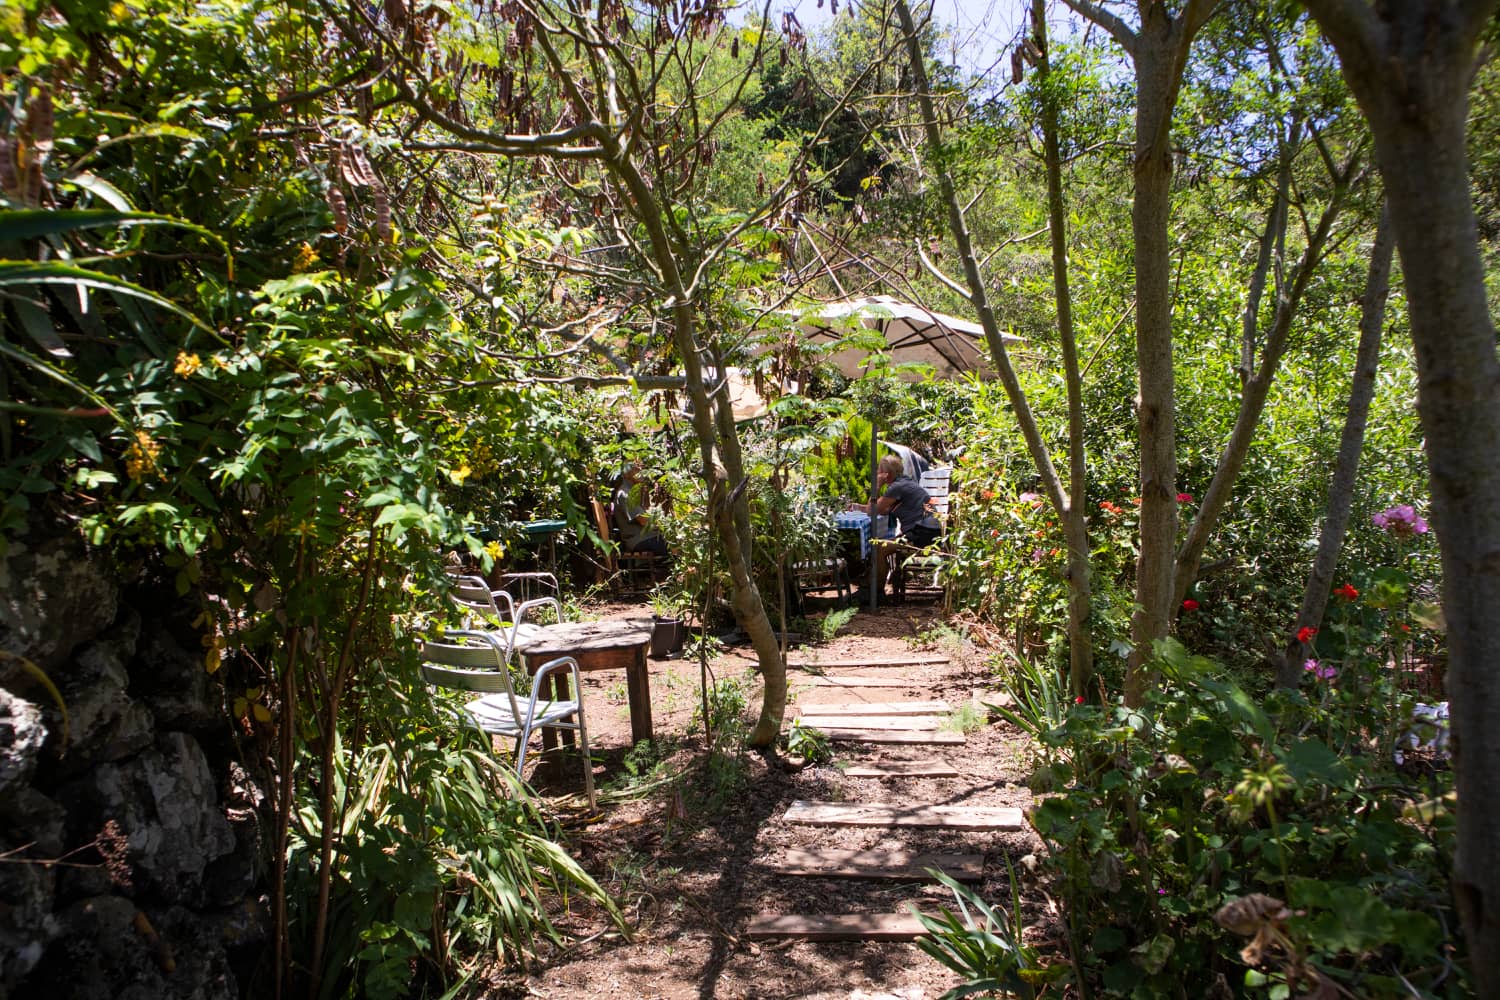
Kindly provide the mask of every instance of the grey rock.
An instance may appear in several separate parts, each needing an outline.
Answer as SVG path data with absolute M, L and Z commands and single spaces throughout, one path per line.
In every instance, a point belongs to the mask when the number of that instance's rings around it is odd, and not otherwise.
M 12 790 L 21 786 L 31 778 L 48 733 L 40 708 L 0 687 L 0 802 Z
M 0 559 L 0 648 L 26 658 L 48 674 L 65 660 L 72 650 L 100 635 L 116 617 L 120 592 L 112 576 L 88 557 L 87 551 L 77 537 L 61 536 L 30 544 L 15 542 Z M 0 682 L 10 687 L 9 679 L 0 677 Z
M 130 698 L 128 688 L 130 679 L 125 664 L 133 654 L 137 638 L 134 615 L 126 615 L 129 625 L 116 629 L 108 639 L 101 639 L 81 647 L 69 661 L 55 669 L 55 678 L 68 707 L 68 737 L 66 745 L 59 747 L 58 776 L 65 777 L 96 765 L 99 761 L 116 761 L 135 754 L 152 744 L 154 736 L 153 718 L 146 706 Z
M 228 1000 L 239 993 L 215 924 L 182 907 L 141 911 L 129 900 L 116 896 L 97 896 L 69 906 L 61 916 L 63 929 L 26 985 L 37 995 L 60 1000 L 117 1000 L 125 997 L 158 1000 Z
M 174 636 L 159 628 L 150 628 L 130 668 L 132 690 L 148 705 L 161 728 L 202 734 L 225 724 L 220 687 L 204 668 L 201 648 L 185 649 Z
M 174 902 L 188 904 L 202 900 L 204 875 L 209 863 L 235 849 L 235 838 L 219 807 L 216 786 L 204 753 L 192 738 L 182 733 L 163 734 L 153 748 L 126 762 L 103 764 L 58 792 L 85 836 L 102 828 L 106 820 L 115 819 L 127 840 L 127 854 L 134 889 Z
M 38 964 L 59 929 L 52 914 L 55 869 L 39 864 L 11 863 L 0 866 L 0 995 L 11 989 Z M 21 846 L 0 841 L 0 846 L 9 851 Z M 29 850 L 26 856 L 46 858 Z

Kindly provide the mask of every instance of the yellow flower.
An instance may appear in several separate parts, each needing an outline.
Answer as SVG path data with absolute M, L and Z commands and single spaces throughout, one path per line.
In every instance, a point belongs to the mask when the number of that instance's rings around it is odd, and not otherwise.
M 293 274 L 301 273 L 311 270 L 319 260 L 319 256 L 309 243 L 304 242 L 299 246 L 297 254 L 293 262 L 292 269 Z
M 136 480 L 149 476 L 160 476 L 160 471 L 157 465 L 157 458 L 160 452 L 160 445 L 153 441 L 146 430 L 141 429 L 134 432 L 134 439 L 125 452 L 126 473 L 129 478 Z
M 499 561 L 504 555 L 504 549 L 499 541 L 491 541 L 484 546 L 484 553 L 489 556 L 495 561 Z
M 192 375 L 202 367 L 200 357 L 196 354 L 189 354 L 185 352 L 180 352 L 177 357 L 173 372 L 182 377 L 188 377 Z
M 474 473 L 466 461 L 458 468 L 450 471 L 449 475 L 452 481 L 457 485 L 462 485 L 467 478 Z

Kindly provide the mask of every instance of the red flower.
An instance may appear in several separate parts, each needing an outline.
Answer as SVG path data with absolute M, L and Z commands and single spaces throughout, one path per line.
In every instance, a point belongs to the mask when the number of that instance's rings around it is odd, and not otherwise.
M 1410 625 L 1405 623 L 1401 623 L 1398 627 L 1404 633 L 1409 633 L 1411 630 Z
M 1300 643 L 1308 644 L 1318 632 L 1318 628 L 1306 626 L 1299 629 L 1297 633 L 1297 638 Z
M 1334 593 L 1348 601 L 1353 601 L 1357 599 L 1359 595 L 1359 591 L 1350 584 L 1347 583 L 1342 586 L 1335 589 Z
M 1085 700 L 1084 696 L 1076 696 L 1074 700 L 1076 704 L 1080 705 L 1084 704 Z
M 1200 606 L 1199 602 L 1191 598 L 1183 599 L 1182 605 L 1182 609 L 1187 612 L 1197 611 Z
M 1186 493 L 1178 493 L 1176 497 L 1177 503 L 1192 503 L 1194 498 L 1192 494 Z

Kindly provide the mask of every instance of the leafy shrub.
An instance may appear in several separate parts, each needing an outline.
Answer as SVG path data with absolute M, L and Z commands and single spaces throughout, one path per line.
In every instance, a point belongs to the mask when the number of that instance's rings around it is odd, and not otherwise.
M 1389 767 L 1387 715 L 1367 710 L 1368 696 L 1352 701 L 1323 698 L 1324 680 L 1308 675 L 1314 698 L 1295 692 L 1271 696 L 1264 707 L 1222 676 L 1222 668 L 1168 640 L 1159 644 L 1154 665 L 1163 681 L 1139 710 L 1118 705 L 1060 704 L 1047 694 L 1025 699 L 1018 720 L 1029 725 L 1042 747 L 1034 781 L 1047 795 L 1033 811 L 1032 824 L 1050 847 L 1049 865 L 1062 880 L 1073 947 L 1083 974 L 1112 994 L 1145 997 L 1175 994 L 1184 983 L 1207 987 L 1216 979 L 1262 983 L 1284 991 L 1294 970 L 1312 970 L 1365 996 L 1407 996 L 1405 981 L 1426 990 L 1458 989 L 1441 929 L 1456 926 L 1445 884 L 1453 841 L 1453 818 L 1445 800 L 1452 776 L 1439 772 L 1422 788 Z M 1280 946 L 1245 955 L 1264 966 L 1247 978 L 1242 969 L 1239 942 L 1212 919 L 1225 905 L 1257 892 L 1292 906 Z

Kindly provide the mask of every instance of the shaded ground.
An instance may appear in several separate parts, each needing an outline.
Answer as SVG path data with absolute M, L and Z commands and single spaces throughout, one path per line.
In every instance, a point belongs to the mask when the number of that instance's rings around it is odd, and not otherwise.
M 1008 856 L 1024 872 L 1020 859 L 1037 849 L 1031 833 L 805 827 L 785 825 L 780 818 L 793 799 L 1026 807 L 1024 740 L 1005 723 L 979 725 L 961 746 L 837 744 L 835 763 L 790 771 L 773 757 L 728 751 L 709 759 L 698 720 L 700 664 L 695 660 L 653 661 L 651 666 L 655 743 L 632 750 L 623 676 L 605 672 L 586 675 L 584 692 L 602 797 L 597 821 L 574 829 L 570 846 L 582 863 L 620 900 L 635 928 L 631 941 L 609 931 L 600 913 L 581 905 L 557 919 L 580 942 L 563 951 L 545 954 L 524 975 L 496 974 L 492 996 L 671 998 L 932 998 L 956 984 L 956 978 L 910 943 L 747 941 L 741 937 L 748 919 L 759 913 L 902 913 L 914 902 L 930 912 L 953 901 L 945 888 L 923 883 L 796 877 L 767 872 L 757 865 L 793 848 L 892 849 L 985 855 L 984 897 L 993 902 L 1009 899 Z M 798 657 L 892 659 L 917 652 L 949 655 L 951 664 L 836 671 L 903 679 L 904 687 L 854 690 L 812 686 L 807 670 L 789 676 L 793 704 L 944 699 L 956 707 L 995 687 L 984 654 L 943 628 L 934 608 L 919 605 L 859 613 L 831 643 L 792 652 Z M 854 778 L 841 773 L 840 763 L 935 759 L 955 764 L 962 778 Z M 713 678 L 743 683 L 748 721 L 760 706 L 760 682 L 747 648 L 727 650 L 710 663 Z M 574 790 L 581 782 L 574 759 L 544 761 L 533 780 L 544 795 Z M 1050 926 L 1045 904 L 1028 899 L 1028 925 Z M 606 617 L 647 614 L 646 608 L 615 605 L 594 610 Z

